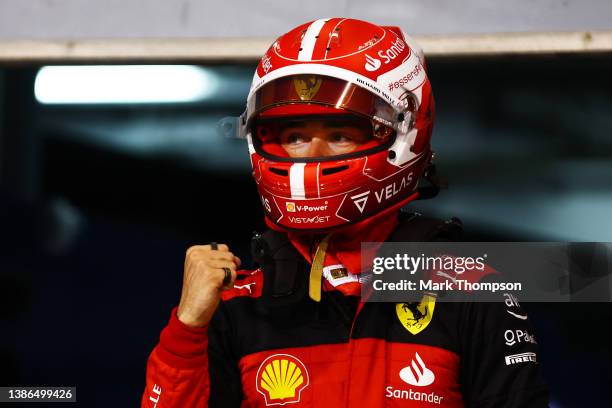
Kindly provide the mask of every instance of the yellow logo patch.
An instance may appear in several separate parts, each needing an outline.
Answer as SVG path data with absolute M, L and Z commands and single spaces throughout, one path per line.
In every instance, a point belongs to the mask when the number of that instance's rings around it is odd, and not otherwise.
M 302 75 L 294 77 L 293 82 L 296 92 L 302 101 L 307 101 L 312 100 L 317 93 L 322 83 L 322 79 L 316 76 L 312 75 Z
M 256 379 L 256 387 L 259 392 L 265 396 L 266 406 L 277 405 L 283 405 L 287 403 L 299 402 L 301 391 L 309 385 L 309 378 L 307 370 L 304 364 L 294 356 L 286 354 L 275 354 L 263 361 L 259 367 Z
M 421 302 L 405 303 L 400 303 L 396 304 L 396 314 L 399 320 L 406 330 L 415 335 L 419 333 L 425 329 L 431 321 L 433 316 L 436 298 L 430 295 L 424 295 Z
M 337 279 L 344 278 L 348 276 L 348 272 L 347 272 L 346 268 L 335 268 L 330 271 L 330 276 L 331 274 L 332 279 Z

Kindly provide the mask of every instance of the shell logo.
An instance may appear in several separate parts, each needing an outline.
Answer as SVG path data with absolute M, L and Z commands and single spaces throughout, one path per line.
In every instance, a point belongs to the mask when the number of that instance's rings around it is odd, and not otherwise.
M 256 388 L 265 398 L 266 406 L 277 405 L 299 402 L 301 391 L 309 385 L 309 377 L 308 372 L 304 364 L 297 358 L 291 355 L 285 354 L 275 354 L 265 359 L 261 364 L 258 370 L 256 380 Z

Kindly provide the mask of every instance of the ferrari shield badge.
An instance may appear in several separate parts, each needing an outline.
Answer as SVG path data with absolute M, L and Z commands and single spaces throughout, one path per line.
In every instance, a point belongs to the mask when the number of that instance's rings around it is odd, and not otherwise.
M 424 295 L 420 302 L 404 303 L 400 303 L 396 304 L 396 314 L 399 320 L 406 330 L 415 335 L 419 333 L 425 329 L 431 321 L 433 316 L 436 298 L 430 295 Z
M 299 97 L 302 101 L 307 101 L 312 100 L 317 93 L 322 83 L 322 79 L 316 76 L 312 75 L 302 75 L 294 77 L 293 82 L 296 92 Z

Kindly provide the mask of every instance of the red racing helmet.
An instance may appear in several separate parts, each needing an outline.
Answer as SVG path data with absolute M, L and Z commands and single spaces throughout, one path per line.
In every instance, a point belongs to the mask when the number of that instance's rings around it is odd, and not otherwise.
M 240 120 L 241 132 L 247 139 L 253 172 L 269 227 L 282 230 L 322 232 L 357 222 L 398 207 L 418 197 L 417 185 L 431 164 L 432 154 L 430 143 L 434 117 L 434 101 L 421 49 L 397 27 L 378 26 L 364 21 L 344 18 L 325 18 L 301 25 L 278 38 L 267 51 L 257 67 L 247 101 L 247 108 Z M 371 134 L 370 141 L 357 150 L 334 156 L 308 157 L 289 157 L 270 136 L 275 134 L 278 124 L 291 120 L 325 120 L 339 117 L 354 120 Z

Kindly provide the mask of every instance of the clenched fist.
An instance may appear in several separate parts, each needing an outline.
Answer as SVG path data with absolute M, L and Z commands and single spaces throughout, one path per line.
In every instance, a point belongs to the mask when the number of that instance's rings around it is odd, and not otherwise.
M 219 244 L 215 250 L 209 245 L 199 245 L 190 247 L 186 252 L 182 293 L 177 313 L 179 320 L 190 327 L 204 327 L 210 320 L 219 303 L 221 291 L 232 287 L 236 276 L 236 268 L 240 266 L 241 260 L 233 254 L 225 244 Z M 226 274 L 223 268 L 228 268 L 231 272 L 231 281 L 224 288 L 223 283 Z

